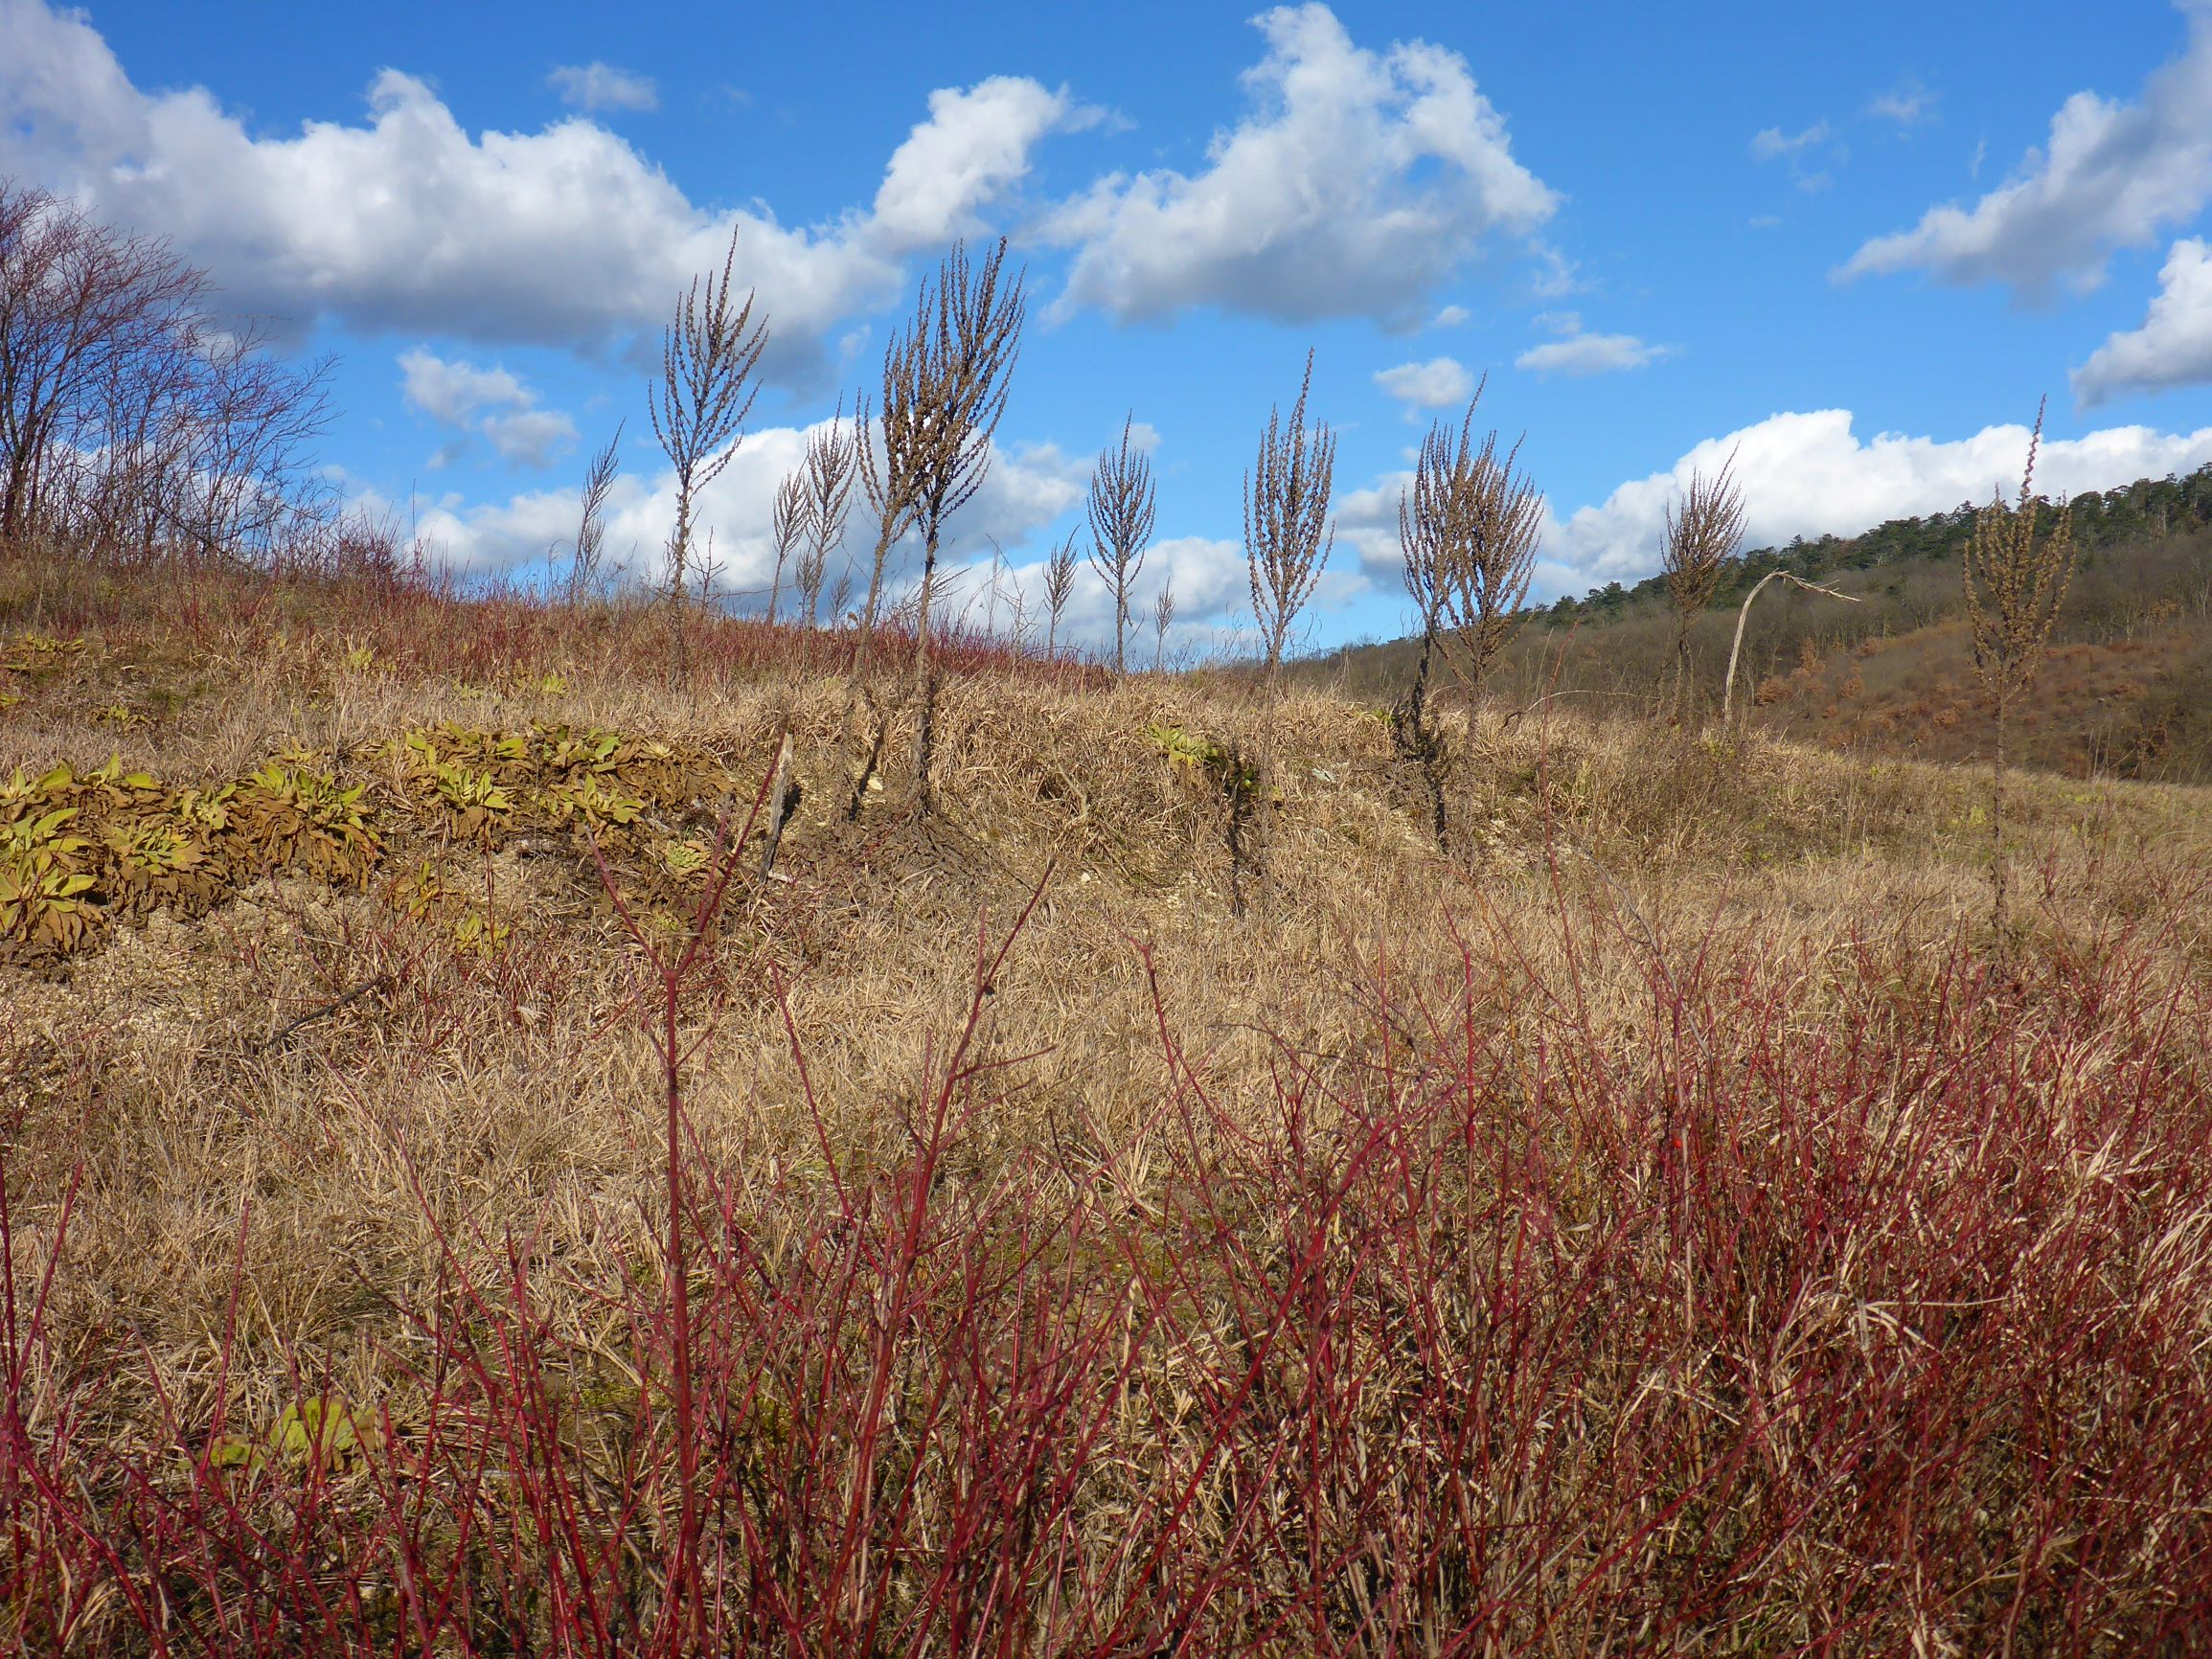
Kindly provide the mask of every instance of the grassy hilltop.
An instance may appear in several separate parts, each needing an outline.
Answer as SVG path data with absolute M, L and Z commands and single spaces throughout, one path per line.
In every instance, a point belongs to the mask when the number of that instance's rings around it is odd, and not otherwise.
M 2212 1069 L 2202 1038 L 2212 985 L 2212 792 L 2044 770 L 2015 783 L 2018 946 L 1988 940 L 1986 777 L 1769 724 L 1727 740 L 1597 699 L 1455 704 L 1442 715 L 1455 844 L 1440 852 L 1375 677 L 1265 700 L 1232 675 L 1111 677 L 948 639 L 929 813 L 848 635 L 692 618 L 677 682 L 663 610 L 462 601 L 392 580 L 215 575 L 185 587 L 15 557 L 0 581 L 0 1127 L 11 1297 L 0 1531 L 0 1634 L 21 1650 L 631 1652 L 662 1640 L 678 1570 L 714 1650 L 1101 1652 L 2187 1652 L 2212 1596 Z M 764 879 L 773 765 L 788 733 L 787 824 Z

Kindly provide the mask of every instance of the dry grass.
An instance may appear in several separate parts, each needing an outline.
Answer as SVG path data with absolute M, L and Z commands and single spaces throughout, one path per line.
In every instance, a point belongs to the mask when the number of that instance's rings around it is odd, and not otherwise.
M 1855 1045 L 1952 1071 L 1897 1077 L 1866 1099 L 1965 1172 L 1984 1154 L 1944 1128 L 1960 1079 L 2004 1079 L 2014 1114 L 2112 1113 L 2113 1079 L 2136 1067 L 2165 1117 L 2136 1173 L 2072 1141 L 2075 1183 L 2123 1183 L 2160 1231 L 2097 1261 L 2148 1297 L 2204 1283 L 2211 1206 L 2199 1180 L 2151 1164 L 2207 1129 L 2202 1057 L 2172 1028 L 2212 989 L 2212 841 L 2202 790 L 2020 778 L 2014 798 L 2025 1002 L 1989 1004 L 1972 977 L 1989 843 L 1971 776 L 1754 739 L 1734 746 L 1565 714 L 1454 730 L 1454 857 L 1425 833 L 1428 803 L 1377 712 L 1314 693 L 1283 696 L 1267 869 L 1246 918 L 1232 920 L 1223 782 L 1205 754 L 1253 719 L 1235 693 L 1170 679 L 1112 682 L 969 651 L 937 701 L 936 817 L 912 817 L 898 775 L 850 822 L 842 804 L 858 763 L 837 643 L 718 625 L 693 638 L 694 683 L 673 696 L 642 648 L 659 625 L 616 610 L 549 621 L 527 608 L 242 588 L 189 615 L 147 613 L 137 594 L 42 597 L 40 628 L 82 643 L 30 662 L 27 576 L 0 604 L 18 702 L 0 716 L 0 773 L 122 759 L 170 784 L 214 785 L 291 746 L 320 753 L 377 807 L 379 875 L 358 893 L 274 874 L 197 919 L 157 913 L 68 960 L 0 968 L 7 1184 L 18 1286 L 35 1285 L 76 1182 L 34 1389 L 40 1433 L 67 1399 L 78 1440 L 155 1448 L 220 1420 L 266 1425 L 309 1387 L 419 1421 L 430 1349 L 422 1318 L 528 1265 L 537 1330 L 564 1354 L 629 1364 L 610 1284 L 635 1284 L 657 1259 L 660 1066 L 641 1003 L 640 956 L 578 843 L 520 829 L 458 838 L 381 747 L 408 730 L 605 729 L 716 757 L 746 798 L 788 728 L 802 794 L 770 884 L 742 886 L 682 1005 L 687 1116 L 726 1203 L 770 1231 L 839 1190 L 908 1168 L 951 1042 L 975 1006 L 972 1102 L 934 1157 L 950 1193 L 986 1195 L 1041 1166 L 1052 1183 L 1106 1182 L 1127 1207 L 1253 1203 L 1238 1183 L 1311 1133 L 1343 1134 L 1385 1065 L 1426 1054 L 1455 991 L 1536 1134 L 1543 1085 L 1586 1096 L 1544 1152 L 1556 1225 L 1628 1225 L 1593 1126 L 1696 1087 L 1729 1099 L 1785 1059 L 1820 1077 Z M 1631 1635 L 1677 1570 L 1697 1586 L 1666 1643 L 1872 1649 L 1916 1632 L 1936 1649 L 2011 1630 L 1975 1587 L 1927 1583 L 1786 1614 L 1784 1604 L 1894 1548 L 1825 1521 L 1724 1593 L 1648 1537 L 1569 1591 L 1539 1574 L 1490 1615 L 1499 1651 L 1567 1651 Z M 1715 1433 L 1747 1385 L 1727 1365 L 1813 1366 L 1814 1329 L 1865 1331 L 1939 1288 L 1892 1281 L 1881 1237 L 1844 1232 L 1825 1264 L 1775 1282 L 1703 1231 L 1698 1264 L 1619 1279 L 1629 1324 L 1686 1295 L 1698 1306 L 1650 1352 L 1707 1352 L 1713 1371 L 1608 1375 L 1622 1354 L 1575 1361 L 1590 1411 L 1618 1423 L 1654 1388 L 1703 1401 Z M 1217 1639 L 1251 1650 L 1402 1650 L 1278 1584 L 1287 1628 L 1262 1609 Z M 2108 1565 L 2096 1615 L 2120 1631 L 2175 1630 L 2149 1569 Z M 2029 1622 L 2055 1648 L 2080 1582 L 2015 1562 L 1987 1568 L 2053 1586 Z M 975 945 L 1042 893 L 1014 950 L 978 1002 Z M 2202 1470 L 2187 1471 L 2166 1547 L 2202 1552 Z M 2210 1400 L 2201 1340 L 2161 1374 L 2184 1414 Z M 1745 1124 L 1798 1098 L 1779 1074 L 1745 1095 Z M 2035 1455 L 1965 1422 L 1938 1426 L 1999 1460 Z M 2064 1557 L 2065 1513 L 2021 1535 Z M 455 929 L 469 915 L 507 931 L 471 949 Z M 365 986 L 374 988 L 271 1044 L 271 1034 Z M 1143 1388 L 1182 1389 L 1173 1353 Z M 1236 1305 L 1240 1255 L 1210 1292 Z M 1264 1257 L 1268 1216 L 1238 1210 Z M 426 870 L 444 896 L 410 915 Z

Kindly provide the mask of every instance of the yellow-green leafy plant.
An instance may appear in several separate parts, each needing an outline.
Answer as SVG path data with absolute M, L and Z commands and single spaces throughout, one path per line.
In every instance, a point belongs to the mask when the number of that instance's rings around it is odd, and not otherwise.
M 323 880 L 358 886 L 365 881 L 380 853 L 382 841 L 369 821 L 373 810 L 363 803 L 364 785 L 344 786 L 311 767 L 272 761 L 244 778 L 228 805 L 231 826 L 227 839 L 249 867 L 264 869 L 297 865 Z
M 1227 795 L 1242 797 L 1256 793 L 1260 781 L 1256 767 L 1230 746 L 1197 737 L 1174 725 L 1155 721 L 1147 727 L 1148 735 L 1170 763 L 1183 767 L 1195 774 L 1205 774 Z
M 180 904 L 193 908 L 202 907 L 216 897 L 219 886 L 206 869 L 209 847 L 189 826 L 171 817 L 153 815 L 109 826 L 103 840 L 115 858 L 117 898 L 133 911 Z
M 660 843 L 655 849 L 656 855 L 667 874 L 680 881 L 689 881 L 704 875 L 709 865 L 710 852 L 705 846 L 695 840 L 670 840 Z
M 80 813 L 77 807 L 58 807 L 34 815 L 28 811 L 0 825 L 0 938 L 40 951 L 64 953 L 78 947 L 100 921 L 97 899 L 91 897 L 97 878 L 82 866 L 90 842 L 71 830 Z M 22 784 L 20 771 L 13 782 Z
M 533 730 L 541 747 L 540 766 L 545 772 L 566 775 L 577 771 L 611 774 L 620 762 L 615 759 L 623 740 L 615 734 L 594 730 L 579 736 L 560 726 L 536 726 Z
M 236 792 L 236 784 L 224 784 L 209 791 L 189 787 L 178 791 L 173 798 L 172 808 L 178 819 L 205 832 L 219 831 L 228 827 L 230 816 L 228 804 Z
M 455 949 L 466 954 L 491 955 L 505 947 L 511 933 L 511 927 L 484 914 L 471 911 L 456 920 L 452 927 L 452 939 Z
M 69 872 L 36 857 L 20 864 L 0 865 L 0 938 L 65 953 L 79 947 L 100 920 L 96 902 L 84 897 L 96 884 L 93 875 Z
M 433 778 L 436 796 L 450 816 L 448 831 L 459 838 L 483 836 L 513 811 L 514 798 L 490 775 L 455 763 L 440 763 Z
M 404 909 L 411 920 L 419 920 L 443 899 L 445 890 L 435 867 L 427 860 L 422 860 L 412 870 L 395 879 L 392 889 L 393 900 Z
M 628 794 L 598 772 L 586 772 L 574 782 L 556 784 L 544 792 L 546 808 L 557 824 L 578 823 L 595 833 L 613 826 L 627 826 L 638 822 L 646 809 L 646 802 Z
M 0 824 L 0 858 L 23 858 L 40 851 L 52 855 L 64 855 L 85 847 L 87 843 L 82 837 L 63 834 L 63 829 L 80 815 L 77 807 L 63 807 L 36 816 L 27 815 Z
M 353 1408 L 337 1396 L 317 1396 L 285 1406 L 263 1434 L 254 1437 L 225 1434 L 213 1437 L 207 1446 L 208 1464 L 218 1468 L 239 1468 L 255 1474 L 279 1462 L 333 1471 L 373 1454 L 382 1443 L 382 1431 L 374 1414 Z

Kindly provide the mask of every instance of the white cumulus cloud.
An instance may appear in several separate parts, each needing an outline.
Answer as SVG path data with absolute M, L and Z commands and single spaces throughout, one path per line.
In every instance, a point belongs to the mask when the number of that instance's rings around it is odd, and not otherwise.
M 2212 249 L 2201 237 L 2176 241 L 2160 273 L 2160 285 L 2144 324 L 2136 330 L 2115 332 L 2071 376 L 2077 400 L 2088 407 L 2126 392 L 2166 389 L 2212 381 Z
M 762 205 L 715 211 L 696 204 L 625 140 L 580 114 L 535 132 L 470 131 L 423 80 L 388 68 L 372 80 L 362 121 L 308 121 L 291 135 L 258 135 L 204 89 L 147 93 L 134 86 L 85 15 L 32 0 L 0 0 L 0 172 L 76 193 L 101 217 L 162 236 L 212 273 L 232 307 L 304 329 L 324 318 L 369 330 L 595 350 L 657 328 L 695 273 L 719 265 L 734 233 L 738 284 L 755 287 L 771 330 L 764 373 L 791 384 L 818 382 L 850 318 L 894 302 L 905 287 L 904 257 L 974 228 L 978 214 L 1023 172 L 1028 146 L 1055 120 L 1063 101 L 1033 83 L 995 80 L 965 93 L 940 94 L 892 160 L 874 211 L 852 210 L 813 226 L 786 226 Z
M 940 89 L 929 96 L 929 117 L 894 151 L 874 202 L 873 230 L 884 245 L 901 250 L 929 248 L 952 236 L 970 234 L 982 227 L 978 212 L 1026 176 L 1033 148 L 1051 130 L 1094 124 L 1096 112 L 1074 106 L 1064 92 L 1050 91 L 1032 80 L 994 76 L 967 90 Z
M 1156 319 L 1199 305 L 1295 323 L 1340 315 L 1368 315 L 1397 326 L 1419 320 L 1425 296 L 1494 233 L 1530 233 L 1553 214 L 1560 198 L 1512 156 L 1504 120 L 1478 90 L 1464 57 L 1418 39 L 1377 52 L 1357 46 L 1327 6 L 1310 4 L 1268 11 L 1255 20 L 1268 46 L 1264 59 L 1243 77 L 1254 106 L 1239 125 L 1215 136 L 1203 170 L 1192 175 L 1170 169 L 1106 177 L 1050 215 L 1040 228 L 1045 239 L 1076 250 L 1061 307 L 1093 306 L 1125 320 Z
M 1889 91 L 1875 98 L 1867 107 L 1867 113 L 1876 118 L 1891 122 L 1901 129 L 1908 130 L 1935 119 L 1935 110 L 1940 95 L 1927 88 L 1915 77 L 1908 76 Z
M 559 92 L 563 102 L 587 113 L 609 109 L 648 112 L 659 107 L 657 88 L 652 79 L 596 60 L 588 64 L 557 66 L 548 76 L 548 84 Z
M 1440 356 L 1425 362 L 1409 362 L 1378 372 L 1372 378 L 1388 396 L 1408 404 L 1408 419 L 1417 411 L 1440 408 L 1464 402 L 1474 391 L 1474 378 L 1468 369 L 1450 356 Z
M 1778 126 L 1764 129 L 1755 135 L 1752 142 L 1752 150 L 1755 157 L 1762 160 L 1784 159 L 1797 156 L 1809 148 L 1826 142 L 1830 133 L 1829 124 L 1822 120 L 1793 134 L 1785 134 Z
M 463 361 L 449 361 L 419 347 L 402 354 L 399 361 L 403 374 L 402 393 L 407 404 L 445 424 L 459 424 L 482 408 L 505 405 L 528 405 L 536 399 L 517 377 L 503 368 L 485 369 Z
M 1892 518 L 1931 513 L 2018 491 L 2031 434 L 2024 424 L 1997 424 L 1957 441 L 1884 433 L 1863 442 L 1854 432 L 1849 410 L 1783 413 L 1693 447 L 1667 470 L 1620 485 L 1606 500 L 1546 526 L 1543 578 L 1548 591 L 1576 591 L 1593 581 L 1638 580 L 1658 568 L 1665 508 L 1679 497 L 1694 470 L 1715 475 L 1733 451 L 1745 504 L 1745 547 L 1785 544 L 1794 536 L 1858 534 Z M 2069 495 L 2197 467 L 2212 459 L 2212 427 L 2178 435 L 2128 425 L 2092 432 L 2075 440 L 2045 440 L 2038 457 L 2037 487 L 2042 492 Z
M 1550 315 L 1539 321 L 1548 321 L 1563 337 L 1526 350 L 1515 359 L 1516 368 L 1545 375 L 1560 374 L 1580 377 L 1642 368 L 1674 354 L 1674 347 L 1651 344 L 1630 334 L 1584 332 L 1580 315 L 1570 312 Z
M 2110 249 L 2151 245 L 2165 228 L 2192 219 L 2212 196 L 2212 3 L 2181 0 L 2190 34 L 2183 54 L 2150 75 L 2136 102 L 2111 101 L 2087 90 L 2069 97 L 2051 119 L 2047 145 L 2028 151 L 2007 181 L 1968 208 L 1950 203 L 1930 208 L 1913 229 L 1867 240 L 1841 269 L 1842 278 L 1921 269 L 1955 284 L 2001 284 L 2037 295 L 2060 282 L 2084 290 L 2102 281 Z
M 574 444 L 578 435 L 573 420 L 563 412 L 539 408 L 536 393 L 502 366 L 487 369 L 464 361 L 442 358 L 420 347 L 401 354 L 402 393 L 406 404 L 445 427 L 483 435 L 502 458 L 517 466 L 544 467 Z

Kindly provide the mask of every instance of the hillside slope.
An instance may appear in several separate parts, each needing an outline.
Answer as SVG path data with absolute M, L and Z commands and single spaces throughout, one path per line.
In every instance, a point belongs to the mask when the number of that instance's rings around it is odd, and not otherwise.
M 1947 514 L 1892 521 L 1865 534 L 1756 550 L 1731 562 L 1712 609 L 1692 628 L 1696 705 L 1715 713 L 1740 605 L 1764 574 L 1778 568 L 1855 596 L 1844 603 L 1780 583 L 1767 586 L 1748 619 L 1737 697 L 1750 700 L 1753 728 L 1825 747 L 1951 762 L 1987 757 L 1993 732 L 1972 669 L 1960 593 L 1960 556 L 1972 532 L 1974 510 L 1969 503 Z M 2212 466 L 2175 480 L 2147 481 L 2071 504 L 2081 558 L 2036 706 L 2020 733 L 2023 764 L 2068 775 L 2212 783 Z M 1578 699 L 1647 710 L 1672 699 L 1674 622 L 1656 577 L 1626 588 L 1620 582 L 1539 611 L 1500 664 L 1491 691 L 1516 708 L 1554 687 Z M 1385 701 L 1410 677 L 1414 648 L 1403 642 L 1348 648 L 1308 665 L 1309 672 L 1357 696 Z
M 1100 674 L 970 648 L 946 683 L 933 816 L 914 811 L 903 712 L 882 733 L 880 787 L 852 789 L 878 734 L 847 638 L 697 620 L 676 677 L 662 613 L 467 603 L 391 586 L 57 576 L 0 568 L 0 1225 L 16 1315 L 1 1432 L 18 1489 L 0 1641 L 30 1651 L 150 1652 L 189 1625 L 210 1651 L 638 1651 L 691 1561 L 712 1650 L 1016 1650 L 1354 1651 L 1387 1616 L 1403 1648 L 1902 1651 L 2183 1643 L 2212 1587 L 2212 1390 L 2201 1329 L 2212 1271 L 2211 1074 L 2200 1035 L 2212 1012 L 2212 791 L 2034 777 L 2017 791 L 2019 939 L 1992 947 L 1983 779 L 1754 733 L 1736 744 L 1577 709 L 1448 716 L 1449 850 L 1372 705 L 1307 688 L 1271 709 L 1230 685 Z M 722 813 L 744 819 L 787 732 L 799 794 L 771 879 L 750 837 L 708 906 Z

